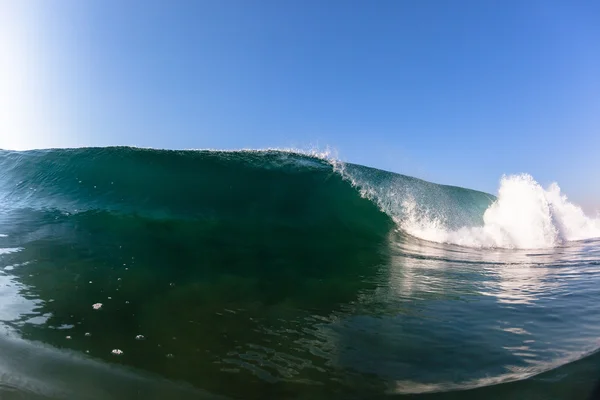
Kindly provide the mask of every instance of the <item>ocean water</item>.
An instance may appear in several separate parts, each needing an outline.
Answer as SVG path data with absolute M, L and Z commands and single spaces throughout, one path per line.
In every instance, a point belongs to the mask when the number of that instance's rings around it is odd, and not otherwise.
M 497 196 L 462 188 L 440 185 L 367 167 L 341 163 L 318 154 L 303 154 L 286 151 L 172 151 L 126 148 L 95 148 L 0 153 L 0 397 L 6 399 L 359 399 L 400 398 L 435 399 L 593 399 L 600 375 L 600 219 L 586 215 L 563 195 L 557 185 L 544 189 L 528 175 L 502 177 Z

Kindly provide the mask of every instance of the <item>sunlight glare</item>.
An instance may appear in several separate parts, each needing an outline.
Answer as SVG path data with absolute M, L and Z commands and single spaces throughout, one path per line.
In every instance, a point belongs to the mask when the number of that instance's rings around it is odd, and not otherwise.
M 43 91 L 41 87 L 41 62 L 42 47 L 37 21 L 37 14 L 31 2 L 22 2 L 6 0 L 0 0 L 0 149 L 7 149 L 20 150 L 43 146 L 46 141 L 44 137 L 51 133 L 44 130 L 44 122 Z

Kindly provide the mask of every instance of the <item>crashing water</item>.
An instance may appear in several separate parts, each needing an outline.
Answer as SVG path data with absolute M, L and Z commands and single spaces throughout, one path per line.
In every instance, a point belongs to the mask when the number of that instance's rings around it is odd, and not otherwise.
M 528 249 L 550 248 L 566 244 L 568 242 L 600 237 L 600 218 L 591 218 L 585 215 L 580 207 L 569 202 L 566 196 L 561 193 L 559 186 L 554 182 L 546 191 L 529 175 L 517 175 L 502 178 L 497 200 L 483 214 L 483 226 L 465 227 L 455 230 L 448 229 L 440 220 L 423 215 L 418 214 L 414 200 L 407 200 L 403 205 L 407 217 L 400 222 L 400 226 L 407 232 L 419 238 L 441 243 L 448 243 L 472 247 L 495 247 Z

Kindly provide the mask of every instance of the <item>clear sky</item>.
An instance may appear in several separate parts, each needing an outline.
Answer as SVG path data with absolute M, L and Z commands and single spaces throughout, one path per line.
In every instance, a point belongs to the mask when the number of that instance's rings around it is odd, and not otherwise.
M 332 147 L 342 159 L 440 182 L 495 192 L 502 173 L 530 172 L 543 185 L 557 180 L 565 192 L 589 210 L 600 206 L 600 1 L 502 0 L 412 0 L 366 1 L 342 0 L 181 0 L 177 1 L 53 0 L 0 0 L 0 148 L 22 149 L 29 148 L 122 145 L 164 148 L 199 148 Z

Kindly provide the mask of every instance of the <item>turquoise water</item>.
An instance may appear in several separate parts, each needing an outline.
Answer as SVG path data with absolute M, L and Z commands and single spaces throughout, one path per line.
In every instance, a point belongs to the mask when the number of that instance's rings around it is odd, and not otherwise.
M 592 238 L 539 249 L 512 249 L 468 247 L 422 240 L 403 229 L 407 198 L 417 205 L 418 212 L 443 221 L 446 230 L 484 225 L 484 213 L 497 198 L 485 193 L 436 184 L 352 164 L 341 164 L 314 156 L 280 151 L 237 152 L 144 150 L 125 148 L 0 152 L 0 320 L 5 334 L 0 339 L 0 393 L 7 398 L 107 399 L 151 398 L 305 399 L 414 397 L 428 399 L 475 398 L 588 399 L 600 376 L 600 301 L 600 240 Z

